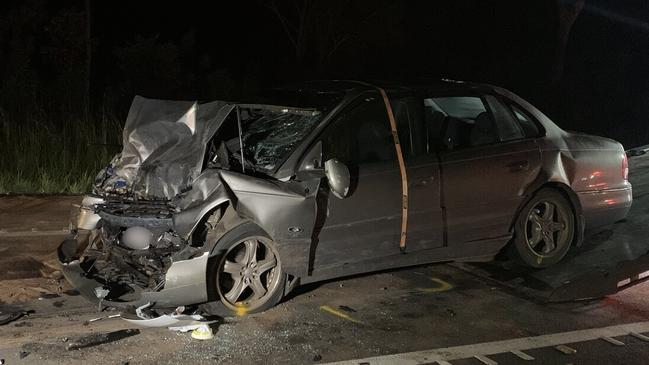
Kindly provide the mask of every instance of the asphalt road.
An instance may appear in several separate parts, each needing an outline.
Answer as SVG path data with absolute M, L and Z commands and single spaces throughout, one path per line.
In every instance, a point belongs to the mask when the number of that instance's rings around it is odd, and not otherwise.
M 600 299 L 565 303 L 545 304 L 516 288 L 525 285 L 515 278 L 506 282 L 484 275 L 485 266 L 445 264 L 423 266 L 354 277 L 301 287 L 278 306 L 260 314 L 222 319 L 213 325 L 214 339 L 205 341 L 193 340 L 188 333 L 172 332 L 165 328 L 143 328 L 130 332 L 114 332 L 137 328 L 118 318 L 106 318 L 116 312 L 101 312 L 72 291 L 59 277 L 53 262 L 53 249 L 61 237 L 60 230 L 64 228 L 69 205 L 80 198 L 0 198 L 0 302 L 0 311 L 10 302 L 32 312 L 21 319 L 0 327 L 0 358 L 7 364 L 126 364 L 201 364 L 205 363 L 264 364 L 310 364 L 345 361 L 349 364 L 427 363 L 456 364 L 649 364 L 649 339 L 636 334 L 649 334 L 649 281 Z M 608 228 L 611 233 L 587 241 L 584 256 L 621 240 L 644 240 L 645 235 L 641 229 L 649 203 L 644 207 L 645 193 L 636 196 L 635 215 L 628 219 L 629 223 Z M 83 339 L 100 338 L 108 333 L 110 342 L 94 345 L 86 343 Z M 638 180 L 637 167 L 633 193 L 644 191 L 645 180 Z M 641 164 L 649 171 L 649 158 Z
M 8 364 L 58 363 L 79 364 L 95 363 L 122 364 L 232 363 L 243 364 L 294 363 L 308 364 L 355 359 L 550 334 L 646 321 L 649 317 L 649 283 L 642 284 L 601 300 L 548 305 L 521 298 L 506 287 L 500 287 L 450 265 L 434 265 L 363 276 L 305 287 L 275 308 L 261 314 L 225 319 L 214 326 L 214 340 L 200 341 L 192 339 L 188 333 L 172 332 L 166 329 L 139 329 L 141 333 L 109 343 L 77 350 L 67 350 L 70 345 L 91 334 L 104 333 L 133 327 L 119 318 L 105 319 L 88 323 L 92 318 L 109 316 L 115 312 L 99 312 L 78 296 L 62 294 L 26 303 L 23 307 L 35 311 L 28 316 L 0 328 L 0 356 Z M 616 346 L 602 340 L 595 340 L 570 344 L 571 340 L 565 341 L 578 352 L 567 356 L 551 347 L 526 351 L 540 364 L 646 364 L 649 353 L 649 343 L 627 336 L 618 337 L 626 346 Z M 518 358 L 509 353 L 489 357 L 503 364 L 533 363 Z M 479 364 L 478 359 L 470 358 L 449 361 L 453 364 Z

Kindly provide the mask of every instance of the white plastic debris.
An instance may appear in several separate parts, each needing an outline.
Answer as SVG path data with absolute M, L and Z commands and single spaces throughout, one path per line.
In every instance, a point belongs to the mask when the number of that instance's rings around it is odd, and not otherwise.
M 102 287 L 97 287 L 93 289 L 95 295 L 99 300 L 103 299 L 109 294 L 109 290 Z
M 208 340 L 213 339 L 214 336 L 212 331 L 209 325 L 204 324 L 193 330 L 191 334 L 191 337 L 195 339 L 202 340 Z
M 186 332 L 195 330 L 200 327 L 205 326 L 209 328 L 209 324 L 215 321 L 209 321 L 203 316 L 196 314 L 189 315 L 181 313 L 184 308 L 177 308 L 172 314 L 166 314 L 156 317 L 152 317 L 144 312 L 145 309 L 151 306 L 151 303 L 147 303 L 146 305 L 136 308 L 136 314 L 138 318 L 129 318 L 122 315 L 122 319 L 132 324 L 147 327 L 168 327 L 170 330 L 175 331 Z

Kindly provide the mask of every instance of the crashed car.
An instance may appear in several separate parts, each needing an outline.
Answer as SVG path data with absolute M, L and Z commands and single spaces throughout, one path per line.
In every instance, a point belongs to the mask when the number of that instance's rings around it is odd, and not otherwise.
M 632 202 L 626 154 L 621 144 L 613 140 L 562 130 L 532 105 L 505 89 L 488 85 L 448 81 L 424 85 L 382 87 L 354 81 L 330 81 L 276 90 L 267 103 L 249 104 L 218 101 L 203 103 L 156 100 L 135 97 L 123 130 L 123 150 L 98 174 L 92 194 L 87 195 L 73 217 L 71 233 L 57 250 L 65 278 L 85 296 L 106 306 L 164 308 L 202 303 L 209 313 L 225 315 L 264 311 L 276 304 L 297 285 L 377 270 L 444 261 L 488 261 L 505 250 L 521 263 L 539 269 L 559 262 L 572 246 L 579 245 L 587 230 L 625 218 Z

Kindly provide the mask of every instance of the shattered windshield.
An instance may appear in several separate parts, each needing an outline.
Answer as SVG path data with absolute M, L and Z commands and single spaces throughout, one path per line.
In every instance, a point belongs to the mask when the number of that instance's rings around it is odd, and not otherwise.
M 257 173 L 270 176 L 278 166 L 285 160 L 300 141 L 310 133 L 320 120 L 323 114 L 313 109 L 302 109 L 264 105 L 248 105 L 238 104 L 239 120 L 235 109 L 228 117 L 222 127 L 209 143 L 208 150 L 207 167 L 220 168 L 247 173 Z M 239 121 L 241 130 L 241 137 L 239 133 Z M 243 156 L 241 152 L 241 145 L 243 145 Z
M 321 115 L 302 115 L 291 113 L 278 113 L 273 111 L 241 109 L 242 137 L 244 149 L 244 157 L 256 167 L 267 172 L 273 171 L 279 163 L 283 161 L 293 149 L 315 126 L 320 119 Z

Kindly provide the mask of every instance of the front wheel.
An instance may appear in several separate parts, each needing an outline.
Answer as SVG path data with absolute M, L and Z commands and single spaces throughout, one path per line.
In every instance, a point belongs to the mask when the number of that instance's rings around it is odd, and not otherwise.
M 570 203 L 560 192 L 550 189 L 542 189 L 526 205 L 520 213 L 516 222 L 512 250 L 513 256 L 528 266 L 535 268 L 545 268 L 558 262 L 567 254 L 573 240 L 575 229 L 575 217 Z
M 207 304 L 207 311 L 213 314 L 225 316 L 260 312 L 270 308 L 279 302 L 282 298 L 285 284 L 286 276 L 282 269 L 280 258 L 274 242 L 259 229 L 251 225 L 237 230 L 241 232 L 235 237 L 226 240 L 220 247 L 222 254 L 214 258 L 208 273 L 209 290 L 217 297 L 218 301 Z

